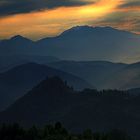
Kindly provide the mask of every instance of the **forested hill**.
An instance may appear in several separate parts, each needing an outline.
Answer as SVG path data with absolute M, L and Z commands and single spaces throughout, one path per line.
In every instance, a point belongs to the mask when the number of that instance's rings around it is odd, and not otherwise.
M 75 91 L 64 82 L 58 77 L 52 77 L 42 81 L 39 85 L 36 86 L 29 92 L 24 96 L 18 100 L 11 106 L 5 111 L 0 113 L 0 120 L 3 124 L 3 122 L 10 123 L 17 122 L 26 126 L 31 126 L 35 124 L 41 126 L 45 124 L 59 121 L 63 123 L 66 127 L 68 129 L 74 132 L 78 132 L 82 131 L 88 127 L 94 131 L 101 131 L 106 132 L 113 129 L 117 129 L 124 130 L 132 136 L 135 136 L 135 138 L 139 138 L 140 134 L 139 135 L 140 123 L 140 96 L 131 96 L 128 92 L 115 90 L 107 90 L 99 91 L 91 89 L 86 89 L 80 92 Z
M 78 134 L 72 133 L 71 133 L 64 128 L 61 123 L 58 122 L 54 125 L 47 125 L 41 129 L 34 126 L 28 129 L 25 129 L 20 126 L 17 124 L 10 125 L 6 125 L 4 124 L 0 126 L 0 139 L 3 140 L 132 140 L 130 136 L 128 136 L 125 132 L 117 130 L 113 130 L 109 132 L 105 133 L 100 132 L 92 132 L 92 130 L 88 129 L 84 130 L 83 132 Z

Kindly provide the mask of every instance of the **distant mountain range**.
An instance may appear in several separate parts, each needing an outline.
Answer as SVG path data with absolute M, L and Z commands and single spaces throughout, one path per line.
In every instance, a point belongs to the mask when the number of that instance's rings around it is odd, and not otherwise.
M 0 43 L 0 55 L 4 56 L 4 55 L 8 56 L 6 55 L 21 55 L 25 54 L 23 55 L 31 54 L 32 50 L 33 45 L 34 47 L 34 42 L 26 38 L 19 35 L 15 36 L 9 39 L 2 40 Z
M 124 68 L 128 64 L 118 63 L 114 63 L 106 61 L 57 61 L 59 62 L 49 63 L 48 65 L 55 68 L 68 72 L 81 77 L 84 79 L 85 79 L 90 83 L 94 83 L 97 89 L 107 88 L 111 88 L 111 86 L 106 87 L 104 86 L 107 82 L 108 83 L 110 76 L 111 76 Z
M 45 38 L 37 41 L 33 41 L 19 35 L 13 37 L 9 39 L 0 41 L 0 112 L 0 123 L 7 122 L 18 122 L 26 126 L 36 124 L 41 126 L 49 122 L 53 123 L 60 120 L 66 127 L 75 132 L 78 132 L 86 128 L 90 128 L 96 131 L 105 131 L 115 128 L 125 130 L 130 134 L 139 140 L 140 120 L 140 35 L 139 35 L 109 27 L 76 26 L 63 32 L 63 33 L 55 37 Z M 123 62 L 121 63 L 114 63 L 116 62 Z M 125 63 L 127 62 L 134 62 L 132 63 Z
M 68 85 L 69 85 L 78 90 L 80 90 L 86 88 L 94 88 L 89 83 L 82 79 L 78 77 L 63 71 L 52 68 L 45 65 L 42 65 L 34 63 L 29 63 L 21 65 L 20 65 L 13 68 L 5 72 L 0 74 L 0 110 L 4 109 L 14 102 L 17 99 L 21 97 L 28 91 L 31 89 L 41 81 L 46 78 L 49 77 L 54 76 L 58 76 L 62 78 L 63 80 L 67 81 Z
M 51 77 L 53 78 L 48 78 L 44 80 L 39 84 L 32 89 L 28 93 L 18 100 L 11 106 L 6 110 L 0 113 L 0 122 L 18 122 L 25 126 L 29 126 L 35 124 L 41 126 L 48 123 L 53 123 L 59 121 L 63 123 L 66 127 L 75 132 L 79 132 L 86 128 L 90 128 L 95 131 L 107 131 L 111 129 L 120 129 L 130 134 L 128 135 L 134 136 L 138 140 L 140 135 L 139 133 L 140 125 L 140 96 L 131 96 L 126 92 L 114 90 L 111 90 L 99 92 L 94 90 L 87 89 L 81 92 L 77 92 L 72 89 L 64 82 L 58 77 Z
M 24 63 L 27 61 L 23 61 L 23 65 L 20 60 L 19 62 L 16 66 L 11 64 L 9 68 L 8 66 L 8 71 L 3 69 L 3 72 L 0 73 L 0 110 L 4 109 L 7 107 L 17 99 L 22 96 L 34 86 L 47 77 L 54 76 L 59 76 L 65 80 L 68 81 L 68 84 L 79 90 L 86 88 L 92 88 L 100 90 L 105 89 L 115 89 L 126 90 L 133 89 L 131 93 L 135 94 L 133 95 L 139 94 L 139 90 L 135 90 L 140 88 L 140 63 L 127 64 L 121 63 L 114 63 L 106 61 L 63 61 L 56 59 L 54 59 L 51 63 L 47 57 L 43 57 L 40 62 L 40 59 L 37 61 L 41 64 L 33 63 L 34 61 L 30 63 Z M 21 59 L 17 59 L 17 61 L 19 60 Z M 35 60 L 34 57 L 33 60 Z
M 78 26 L 72 28 L 65 31 L 61 34 L 55 37 L 47 38 L 42 39 L 38 41 L 32 41 L 21 36 L 15 36 L 8 40 L 2 40 L 0 43 L 0 55 L 27 55 L 52 56 L 57 57 L 61 59 L 68 60 L 105 60 L 119 62 L 119 61 L 124 62 L 135 62 L 140 60 L 140 36 L 132 33 L 120 30 L 115 29 L 110 27 L 98 27 L 82 26 Z
M 119 63 L 114 63 L 106 61 L 60 61 L 56 62 L 50 63 L 48 65 L 55 68 L 59 69 L 78 76 L 92 84 L 94 83 L 94 86 L 98 89 L 121 89 L 126 90 L 132 88 L 139 88 L 140 86 L 140 63 L 129 64 Z
M 139 88 L 140 86 L 140 63 L 138 63 L 140 62 L 128 65 L 119 71 L 116 72 L 118 73 L 114 73 L 108 80 L 110 81 L 104 86 L 108 86 L 108 85 L 113 88 L 126 89 L 135 88 Z
M 48 63 L 60 61 L 60 59 L 52 56 L 47 56 L 31 55 L 4 55 L 0 56 L 0 72 L 3 72 L 12 68 L 14 68 L 14 67 L 22 64 L 31 63 L 45 64 Z

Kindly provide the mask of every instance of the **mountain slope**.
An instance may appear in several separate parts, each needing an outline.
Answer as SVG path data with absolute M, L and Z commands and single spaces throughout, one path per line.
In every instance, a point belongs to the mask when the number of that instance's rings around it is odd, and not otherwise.
M 127 64 L 119 63 L 114 63 L 106 61 L 60 61 L 56 62 L 50 63 L 48 65 L 54 68 L 56 68 L 78 76 L 84 79 L 90 83 L 94 83 L 95 87 L 99 89 L 103 89 L 104 86 L 105 90 L 107 88 L 112 88 L 111 86 L 105 87 L 105 84 L 109 82 L 110 76 L 114 75 L 116 73 L 121 70 L 125 67 L 127 66 Z
M 41 65 L 33 63 L 27 63 L 29 64 L 24 64 L 16 67 L 6 72 L 0 74 L 0 109 L 3 109 L 15 101 L 15 99 L 16 99 L 22 96 L 34 86 L 47 77 L 56 76 L 58 76 L 67 81 L 69 85 L 74 87 L 76 89 L 81 89 L 89 87 L 93 87 L 85 81 L 80 78 L 62 71 L 43 65 Z
M 140 49 L 139 50 L 140 42 L 140 36 L 138 35 L 123 31 L 111 28 L 112 27 L 99 27 L 81 26 L 77 26 L 67 30 L 58 36 L 57 37 L 47 38 L 41 40 L 37 42 L 38 50 L 41 53 L 52 55 L 56 56 L 63 59 L 76 60 L 105 60 L 121 62 L 126 62 L 135 61 L 139 59 Z
M 18 100 L 10 107 L 5 111 L 0 113 L 0 118 L 1 122 L 19 122 L 25 126 L 29 126 L 35 124 L 39 125 L 43 125 L 49 122 L 61 121 L 66 127 L 75 132 L 80 131 L 86 128 L 90 128 L 96 131 L 106 131 L 112 129 L 121 129 L 127 131 L 131 135 L 139 139 L 140 119 L 140 97 L 129 96 L 127 93 L 119 91 L 108 91 L 98 92 L 95 90 L 85 90 L 82 92 L 75 92 L 64 83 L 61 79 L 57 77 L 53 77 L 43 81 L 38 85 L 30 91 L 25 96 Z
M 48 65 L 55 68 L 71 73 L 80 77 L 84 79 L 90 83 L 95 85 L 97 89 L 124 89 L 139 88 L 140 86 L 140 63 L 127 64 L 121 63 L 115 63 L 104 61 L 60 61 L 56 62 L 50 63 Z
M 140 62 L 128 65 L 119 71 L 114 74 L 116 75 L 112 75 L 108 80 L 110 81 L 108 83 L 106 83 L 114 88 L 127 89 L 135 88 L 139 88 L 140 86 L 140 63 L 138 63 Z
M 140 51 L 139 47 L 140 45 L 140 36 L 132 33 L 115 29 L 114 29 L 110 27 L 98 27 L 82 26 L 78 26 L 72 28 L 65 31 L 61 34 L 55 37 L 45 38 L 35 42 L 20 36 L 16 36 L 8 40 L 4 40 L 0 42 L 0 55 L 16 55 L 29 55 L 50 56 L 58 57 L 58 58 L 66 60 L 103 60 L 119 62 L 134 62 L 139 61 Z
M 16 36 L 15 36 L 11 38 L 6 40 L 2 40 L 0 43 L 0 55 L 19 55 L 24 54 L 28 55 L 26 54 L 32 54 L 30 53 L 34 50 L 32 50 L 34 46 L 34 42 L 26 38 L 19 35 L 18 35 Z
M 31 55 L 2 55 L 4 56 L 0 56 L 0 72 L 3 72 L 16 66 L 28 63 L 36 63 L 41 64 L 53 62 L 60 61 L 60 59 L 52 56 L 47 56 Z

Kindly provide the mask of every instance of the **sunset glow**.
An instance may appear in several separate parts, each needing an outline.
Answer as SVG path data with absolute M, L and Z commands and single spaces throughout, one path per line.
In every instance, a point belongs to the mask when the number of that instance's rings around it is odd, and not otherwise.
M 0 33 L 0 38 L 8 38 L 15 35 L 19 34 L 30 38 L 35 40 L 48 36 L 54 36 L 73 26 L 80 25 L 102 26 L 111 26 L 119 29 L 121 24 L 122 25 L 121 30 L 123 27 L 123 29 L 139 33 L 139 29 L 137 29 L 137 27 L 136 23 L 132 22 L 133 18 L 139 17 L 138 16 L 138 14 L 140 10 L 140 6 L 130 6 L 121 8 L 120 5 L 121 5 L 125 4 L 125 0 L 93 0 L 93 3 L 87 4 L 88 5 L 74 6 L 62 6 L 50 9 L 43 10 L 39 11 L 34 11 L 26 13 L 19 13 L 10 15 L 2 16 L 1 15 L 0 22 L 0 29 L 1 35 Z M 129 12 L 129 18 L 127 15 Z M 123 19 L 122 17 L 123 14 Z

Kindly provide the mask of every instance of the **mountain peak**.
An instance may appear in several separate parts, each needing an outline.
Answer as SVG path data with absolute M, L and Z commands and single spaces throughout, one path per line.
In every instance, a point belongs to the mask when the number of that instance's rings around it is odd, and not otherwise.
M 85 26 L 75 26 L 65 31 L 61 34 L 61 36 L 66 35 L 76 34 L 79 35 L 84 34 L 85 36 L 86 32 L 88 34 L 93 34 L 98 35 L 96 34 L 101 34 L 105 33 L 105 34 L 109 33 L 114 34 L 121 34 L 123 31 L 123 33 L 127 33 L 127 34 L 130 32 L 120 30 L 109 26 L 98 26 L 92 27 L 94 26 L 83 25 Z
M 36 91 L 38 92 L 36 93 L 44 93 L 49 92 L 54 93 L 58 93 L 59 95 L 65 93 L 67 90 L 67 92 L 71 91 L 71 89 L 67 84 L 67 83 L 57 76 L 52 76 L 54 77 L 48 77 L 44 80 L 38 85 L 34 88 L 33 87 L 33 91 L 37 92 Z
M 18 35 L 11 37 L 10 40 L 17 41 L 32 41 L 30 40 L 29 39 L 24 37 L 20 35 Z
M 94 28 L 91 26 L 85 25 L 83 26 L 75 26 L 63 32 L 61 35 L 69 34 L 69 33 L 81 31 L 85 31 L 85 30 L 89 31 Z
M 74 30 L 87 29 L 92 29 L 93 27 L 92 26 L 84 25 L 82 26 L 75 26 L 70 29 L 70 30 Z
M 15 39 L 24 38 L 24 37 L 20 35 L 16 35 L 10 38 L 11 39 Z

